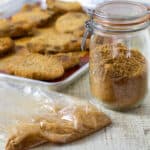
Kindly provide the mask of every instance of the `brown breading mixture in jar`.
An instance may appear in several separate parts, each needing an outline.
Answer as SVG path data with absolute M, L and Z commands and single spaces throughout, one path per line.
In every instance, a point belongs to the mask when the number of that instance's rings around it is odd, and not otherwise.
M 113 109 L 122 110 L 129 109 L 133 107 L 135 107 L 139 104 L 141 100 L 143 100 L 146 94 L 148 86 L 147 78 L 148 76 L 147 66 L 147 62 L 145 58 L 140 51 L 133 49 L 128 49 L 125 45 L 118 43 L 120 44 L 112 45 L 102 45 L 90 51 L 90 74 L 91 90 L 93 95 L 96 99 L 100 100 L 109 107 Z

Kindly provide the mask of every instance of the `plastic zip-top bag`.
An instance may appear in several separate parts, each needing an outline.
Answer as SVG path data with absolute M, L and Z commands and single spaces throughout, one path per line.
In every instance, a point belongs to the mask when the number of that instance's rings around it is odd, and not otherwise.
M 103 113 L 98 110 L 95 106 L 86 101 L 76 98 L 53 92 L 48 91 L 44 91 L 25 86 L 16 86 L 11 83 L 6 84 L 5 82 L 1 82 L 0 93 L 0 140 L 0 150 L 25 150 L 39 145 L 45 143 L 54 143 L 56 144 L 63 143 L 63 144 L 77 140 L 103 128 L 111 123 L 110 119 Z

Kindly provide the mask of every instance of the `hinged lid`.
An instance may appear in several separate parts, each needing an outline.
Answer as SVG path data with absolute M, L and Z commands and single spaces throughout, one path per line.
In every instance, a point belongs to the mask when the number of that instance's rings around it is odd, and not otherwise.
M 144 5 L 140 3 L 128 1 L 110 1 L 112 2 L 108 2 L 97 5 L 97 6 L 93 15 L 97 22 L 100 22 L 104 24 L 117 25 L 133 25 L 137 24 L 142 23 L 148 20 L 149 16 L 147 7 Z

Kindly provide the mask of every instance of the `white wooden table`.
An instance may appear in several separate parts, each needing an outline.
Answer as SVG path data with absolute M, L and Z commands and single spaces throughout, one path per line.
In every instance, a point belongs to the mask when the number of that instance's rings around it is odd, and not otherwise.
M 106 109 L 101 106 L 100 107 L 101 111 L 102 110 L 110 116 L 113 122 L 113 124 L 105 129 L 99 132 L 79 141 L 66 145 L 59 146 L 57 145 L 51 145 L 51 144 L 39 147 L 33 150 L 150 150 L 150 94 L 148 97 L 141 107 L 131 111 L 124 113 L 116 112 L 109 110 Z M 84 75 L 80 80 L 63 91 L 63 93 L 72 95 L 87 99 L 91 99 L 89 87 L 89 82 L 88 75 Z

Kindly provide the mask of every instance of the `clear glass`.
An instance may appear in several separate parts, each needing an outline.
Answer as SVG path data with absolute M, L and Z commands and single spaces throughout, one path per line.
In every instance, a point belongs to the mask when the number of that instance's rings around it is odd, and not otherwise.
M 130 32 L 116 32 L 111 29 L 111 31 L 105 28 L 102 30 L 94 29 L 93 34 L 91 37 L 90 46 L 90 79 L 91 91 L 94 98 L 98 100 L 111 109 L 123 111 L 139 106 L 146 96 L 148 91 L 148 81 L 150 66 L 150 37 L 148 28 L 141 29 L 134 31 L 134 26 L 130 27 Z

